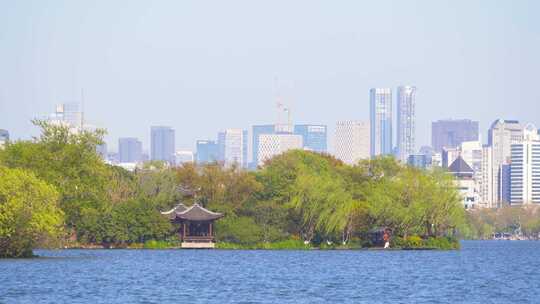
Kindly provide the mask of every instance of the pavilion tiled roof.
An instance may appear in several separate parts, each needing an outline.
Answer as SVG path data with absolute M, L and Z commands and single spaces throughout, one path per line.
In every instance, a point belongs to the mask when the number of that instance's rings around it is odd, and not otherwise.
M 175 219 L 178 213 L 180 213 L 188 209 L 183 203 L 180 203 L 174 207 L 170 210 L 162 212 L 161 213 L 161 214 L 166 216 L 171 220 Z
M 206 221 L 215 220 L 223 217 L 223 214 L 214 212 L 208 210 L 196 203 L 190 207 L 187 207 L 181 203 L 174 208 L 161 214 L 168 216 L 170 220 L 177 219 L 193 221 Z

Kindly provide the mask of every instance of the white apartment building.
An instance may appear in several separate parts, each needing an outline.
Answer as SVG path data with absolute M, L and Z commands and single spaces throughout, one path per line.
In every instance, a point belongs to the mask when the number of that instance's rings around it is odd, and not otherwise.
M 369 159 L 370 155 L 370 124 L 366 122 L 354 121 L 342 121 L 337 123 L 335 133 L 335 142 L 334 147 L 335 153 L 335 157 L 348 164 L 355 164 L 360 160 L 365 159 Z
M 532 125 L 528 125 L 524 131 L 524 140 L 520 144 L 511 144 L 511 157 L 510 174 L 511 178 L 510 195 L 510 204 L 523 204 L 540 203 L 540 140 L 536 128 Z
M 492 149 L 491 161 L 492 159 L 491 170 L 492 168 L 491 180 L 492 186 L 489 194 L 491 207 L 500 207 L 503 200 L 503 165 L 507 165 L 510 164 L 511 154 L 511 146 L 514 144 L 520 144 L 523 140 L 523 134 L 524 128 L 522 124 L 514 120 L 495 120 L 488 131 L 488 144 Z
M 263 134 L 259 135 L 258 150 L 258 164 L 259 166 L 263 165 L 265 161 L 270 159 L 278 155 L 290 150 L 297 149 L 302 149 L 303 145 L 303 139 L 301 135 L 282 133 L 278 134 Z
M 234 164 L 241 166 L 244 164 L 244 157 L 246 156 L 244 152 L 244 134 L 245 136 L 244 130 L 240 129 L 226 129 L 226 130 L 218 134 L 218 140 L 219 152 L 221 160 L 223 161 L 225 166 L 231 166 Z

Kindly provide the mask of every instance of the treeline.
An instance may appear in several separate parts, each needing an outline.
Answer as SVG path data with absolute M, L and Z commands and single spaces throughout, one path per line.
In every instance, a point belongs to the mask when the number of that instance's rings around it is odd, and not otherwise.
M 471 233 L 467 236 L 474 239 L 491 239 L 494 233 L 506 233 L 517 236 L 533 239 L 540 239 L 540 207 L 533 205 L 526 205 L 524 206 L 507 206 L 497 209 L 481 209 L 468 213 L 468 221 Z
M 465 213 L 450 175 L 437 171 L 423 171 L 400 165 L 391 157 L 361 161 L 356 166 L 349 166 L 330 156 L 304 151 L 291 151 L 271 159 L 259 170 L 250 172 L 234 167 L 226 168 L 218 164 L 201 165 L 188 164 L 170 168 L 159 162 L 147 162 L 144 167 L 133 172 L 105 164 L 95 152 L 95 147 L 102 142 L 103 131 L 72 133 L 66 127 L 49 125 L 41 121 L 34 121 L 42 130 L 41 136 L 30 141 L 20 141 L 8 144 L 0 155 L 0 256 L 27 256 L 34 246 L 58 246 L 59 242 L 75 244 L 97 244 L 114 247 L 154 240 L 176 240 L 175 228 L 158 212 L 170 208 L 181 201 L 189 205 L 195 200 L 211 210 L 222 212 L 227 216 L 217 223 L 216 232 L 219 241 L 241 244 L 283 242 L 294 240 L 316 244 L 323 242 L 345 244 L 370 241 L 365 237 L 369 231 L 378 227 L 392 228 L 394 236 L 406 239 L 412 237 L 425 239 L 469 231 Z

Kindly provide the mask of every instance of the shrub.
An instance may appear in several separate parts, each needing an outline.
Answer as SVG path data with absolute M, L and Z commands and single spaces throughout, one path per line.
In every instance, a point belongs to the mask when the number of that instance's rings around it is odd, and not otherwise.
M 178 244 L 173 242 L 167 241 L 150 240 L 145 242 L 143 248 L 146 249 L 167 249 L 174 248 L 178 246 Z

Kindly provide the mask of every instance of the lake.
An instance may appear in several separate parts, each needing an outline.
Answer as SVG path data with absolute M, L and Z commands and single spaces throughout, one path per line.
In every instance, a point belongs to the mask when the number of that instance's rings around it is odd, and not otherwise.
M 461 251 L 255 251 L 193 250 L 37 250 L 40 258 L 21 260 L 0 260 L 0 303 L 330 303 L 540 303 L 540 242 L 524 241 L 463 241 Z

